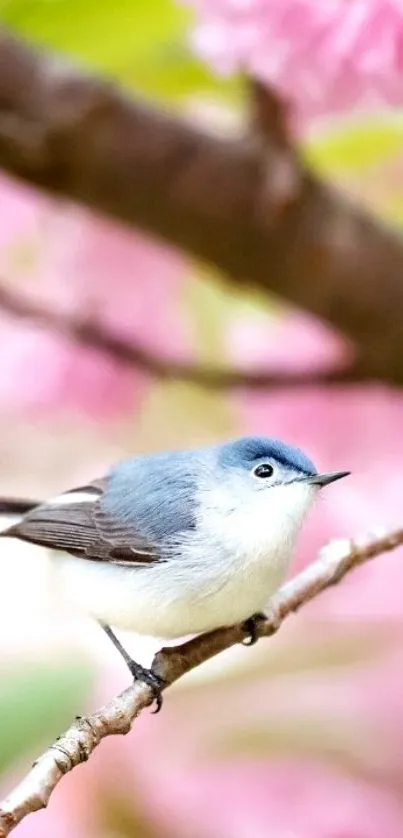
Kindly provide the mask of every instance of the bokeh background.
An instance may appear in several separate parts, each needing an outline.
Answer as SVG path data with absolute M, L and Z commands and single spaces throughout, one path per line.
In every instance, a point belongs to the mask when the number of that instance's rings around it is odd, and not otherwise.
M 282 838 L 402 838 L 403 827 L 403 553 L 401 549 L 362 568 L 288 620 L 277 637 L 252 649 L 231 649 L 170 689 L 159 717 L 144 713 L 130 736 L 105 741 L 89 761 L 63 780 L 46 811 L 33 815 L 17 829 L 22 838 Z M 295 119 L 295 140 L 310 166 L 383 219 L 399 225 L 403 218 L 402 94 L 403 12 L 398 2 L 363 0 L 197 0 L 184 4 L 162 0 L 0 0 L 0 22 L 37 45 L 66 53 L 87 67 L 228 137 L 247 124 L 247 102 L 240 72 L 251 73 L 289 99 Z M 292 572 L 310 561 L 330 538 L 356 536 L 377 526 L 396 527 L 402 522 L 403 398 L 400 392 L 382 385 L 310 386 L 277 390 L 227 392 L 157 378 L 55 332 L 0 311 L 0 493 L 45 496 L 98 476 L 115 460 L 133 453 L 203 443 L 249 432 L 278 435 L 305 449 L 323 470 L 352 469 L 353 477 L 324 494 L 304 530 Z M 140 233 L 0 175 L 0 284 L 54 310 L 90 320 L 162 357 L 218 366 L 309 371 L 337 361 L 347 348 L 341 336 L 307 314 L 247 288 L 237 292 L 213 269 Z M 70 609 L 52 574 L 49 556 L 42 549 L 3 542 L 0 563 L 0 786 L 4 793 L 20 778 L 36 755 L 79 714 L 107 699 L 127 684 L 126 671 L 108 642 L 90 621 Z M 147 663 L 157 644 L 131 636 L 123 639 L 136 656 Z

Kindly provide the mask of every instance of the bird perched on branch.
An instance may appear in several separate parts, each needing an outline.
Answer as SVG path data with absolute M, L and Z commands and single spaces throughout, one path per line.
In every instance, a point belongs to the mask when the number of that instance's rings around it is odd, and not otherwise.
M 135 457 L 116 465 L 105 477 L 46 501 L 0 499 L 0 513 L 19 516 L 19 520 L 0 534 L 62 552 L 55 559 L 68 595 L 78 606 L 98 620 L 122 655 L 135 678 L 142 678 L 154 688 L 159 704 L 161 684 L 153 673 L 132 660 L 112 631 L 111 626 L 157 637 L 176 638 L 242 622 L 251 643 L 255 638 L 255 622 L 286 574 L 298 531 L 319 489 L 350 473 L 345 471 L 321 475 L 303 452 L 278 440 L 258 436 L 243 438 L 193 450 L 158 453 Z

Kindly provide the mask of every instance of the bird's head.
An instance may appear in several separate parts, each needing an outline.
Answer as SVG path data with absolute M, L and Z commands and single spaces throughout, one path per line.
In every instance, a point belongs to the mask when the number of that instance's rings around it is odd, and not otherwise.
M 298 529 L 319 490 L 333 482 L 349 474 L 346 470 L 328 473 L 319 473 L 310 459 L 300 450 L 279 440 L 260 436 L 237 439 L 217 446 L 216 453 L 217 483 L 221 488 L 216 494 L 216 502 L 229 510 L 250 510 L 252 519 L 258 520 L 266 515 L 269 528 L 276 519 L 279 527 L 289 528 L 290 532 Z

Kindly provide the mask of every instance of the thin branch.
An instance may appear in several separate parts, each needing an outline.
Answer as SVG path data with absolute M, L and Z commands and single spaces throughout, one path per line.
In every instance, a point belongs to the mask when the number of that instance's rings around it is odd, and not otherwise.
M 34 764 L 31 770 L 21 782 L 0 805 L 0 838 L 5 838 L 27 815 L 47 806 L 52 793 L 64 775 L 78 765 L 87 760 L 103 738 L 112 735 L 129 733 L 134 721 L 141 711 L 153 702 L 153 696 L 149 687 L 141 682 L 136 682 L 97 711 L 84 717 L 78 718 L 71 726 Z M 294 579 L 282 586 L 269 602 L 267 618 L 259 624 L 259 636 L 270 637 L 279 629 L 284 619 L 311 600 L 325 589 L 339 582 L 348 572 L 372 558 L 397 547 L 403 543 L 403 528 L 357 542 L 343 540 L 330 544 L 323 552 L 321 556 Z M 240 624 L 201 635 L 179 646 L 163 648 L 155 656 L 152 667 L 154 672 L 163 679 L 167 687 L 194 668 L 221 652 L 243 641 L 244 635 Z
M 60 334 L 81 345 L 101 351 L 123 364 L 135 367 L 159 379 L 175 380 L 192 383 L 206 388 L 219 390 L 243 388 L 256 389 L 295 387 L 322 384 L 337 384 L 362 380 L 357 374 L 353 366 L 345 370 L 323 371 L 308 373 L 271 372 L 263 370 L 253 371 L 245 371 L 237 369 L 202 366 L 167 358 L 153 353 L 139 344 L 127 341 L 111 333 L 98 322 L 88 319 L 82 319 L 40 306 L 26 297 L 13 293 L 8 287 L 0 285 L 0 309 L 15 317 L 28 320 Z
M 136 226 L 215 265 L 239 286 L 253 285 L 284 298 L 326 320 L 355 342 L 359 355 L 359 376 L 403 384 L 403 330 L 400 325 L 403 309 L 403 239 L 307 170 L 287 132 L 286 114 L 274 94 L 255 84 L 252 100 L 253 120 L 248 136 L 232 138 L 216 137 L 176 116 L 132 99 L 112 84 L 72 68 L 65 59 L 33 50 L 3 30 L 0 34 L 0 166 L 28 182 Z

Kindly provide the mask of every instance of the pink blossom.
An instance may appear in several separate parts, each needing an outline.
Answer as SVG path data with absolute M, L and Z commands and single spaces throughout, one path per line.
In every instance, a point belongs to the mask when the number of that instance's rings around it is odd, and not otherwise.
M 172 796 L 172 782 L 160 785 L 158 804 L 160 810 L 164 804 L 168 810 L 176 809 L 176 819 L 181 814 L 181 820 L 198 824 L 201 834 L 224 835 L 228 838 L 267 838 L 268 834 L 281 838 L 370 838 L 386 835 L 390 838 L 400 838 L 403 813 L 401 803 L 390 791 L 344 774 L 329 766 L 305 760 L 279 759 L 267 762 L 221 764 L 214 769 L 207 767 L 194 771 L 188 771 L 182 777 L 181 795 Z
M 347 342 L 329 327 L 302 311 L 294 310 L 285 316 L 278 313 L 272 318 L 263 313 L 249 316 L 242 315 L 229 319 L 226 331 L 226 343 L 231 358 L 236 359 L 237 365 L 246 371 L 262 367 L 286 373 L 316 372 L 345 365 L 353 355 L 352 349 Z
M 130 410 L 135 399 L 139 399 L 145 390 L 146 380 L 145 376 L 124 366 L 95 350 L 81 347 L 65 338 L 36 328 L 13 323 L 7 319 L 0 319 L 0 352 L 7 353 L 7 363 L 3 364 L 0 379 L 0 401 L 3 415 L 23 412 L 39 418 L 52 412 L 79 413 L 111 420 Z
M 47 296 L 53 287 L 53 300 L 69 312 L 98 321 L 112 332 L 128 340 L 133 339 L 156 352 L 161 351 L 181 355 L 184 348 L 179 335 L 185 324 L 179 315 L 176 302 L 186 271 L 186 265 L 179 253 L 137 232 L 112 221 L 94 217 L 76 208 L 70 207 L 54 215 L 51 240 L 37 279 L 38 285 Z
M 2 271 L 24 269 L 28 263 L 34 260 L 38 243 L 45 232 L 44 225 L 54 201 L 22 183 L 17 184 L 1 173 L 0 178 L 0 215 L 1 219 L 0 236 L 0 266 Z
M 403 98 L 401 81 L 403 65 L 403 6 L 398 0 L 288 0 L 190 0 L 199 10 L 200 19 L 193 36 L 193 42 L 197 51 L 222 74 L 242 70 L 274 86 L 298 107 L 299 113 L 306 117 L 347 110 L 358 104 L 370 106 L 380 101 L 392 105 L 401 105 Z
M 11 207 L 0 243 L 0 269 L 6 279 L 14 279 L 13 288 L 55 311 L 61 311 L 80 320 L 88 320 L 109 333 L 141 345 L 157 355 L 184 355 L 188 343 L 178 303 L 185 273 L 185 263 L 179 255 L 143 236 L 69 206 L 39 198 L 36 194 L 4 180 L 0 182 L 0 203 Z M 38 415 L 54 411 L 85 414 L 94 418 L 115 419 L 135 406 L 147 391 L 149 380 L 141 371 L 123 364 L 104 353 L 78 344 L 43 328 L 3 315 L 0 320 L 0 349 L 3 360 L 0 378 L 0 402 L 3 412 L 32 412 Z

